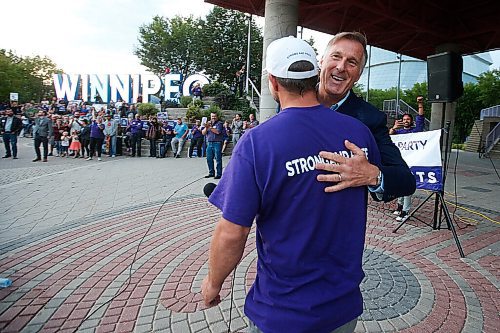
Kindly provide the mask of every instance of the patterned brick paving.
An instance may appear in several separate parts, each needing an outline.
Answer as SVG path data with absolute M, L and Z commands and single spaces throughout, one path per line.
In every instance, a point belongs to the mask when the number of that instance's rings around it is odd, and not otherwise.
M 233 297 L 234 303 L 231 309 L 231 278 L 226 279 L 221 295 L 225 299 L 217 308 L 205 309 L 199 293 L 202 278 L 206 272 L 210 237 L 220 213 L 201 197 L 187 196 L 167 202 L 151 225 L 151 220 L 161 205 L 157 204 L 91 216 L 35 237 L 5 244 L 0 247 L 0 276 L 7 276 L 13 280 L 13 286 L 0 291 L 0 332 L 226 332 L 231 311 L 231 330 L 244 331 L 247 325 L 243 312 L 244 296 L 255 277 L 256 256 L 253 232 L 249 237 L 242 260 L 235 273 Z M 364 266 L 366 277 L 362 285 L 365 309 L 355 332 L 499 332 L 499 267 L 500 239 L 497 224 L 482 219 L 476 226 L 458 225 L 458 233 L 467 258 L 460 258 L 450 230 L 433 230 L 416 219 L 411 219 L 396 233 L 392 233 L 397 224 L 392 217 L 390 204 L 370 203 Z M 428 203 L 415 216 L 430 223 L 433 205 Z

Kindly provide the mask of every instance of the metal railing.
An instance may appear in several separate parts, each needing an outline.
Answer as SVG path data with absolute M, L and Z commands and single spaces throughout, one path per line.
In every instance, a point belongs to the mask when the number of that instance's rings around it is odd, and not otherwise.
M 418 113 L 414 108 L 409 105 L 404 101 L 400 99 L 399 102 L 399 106 L 396 105 L 397 101 L 394 99 L 389 100 L 383 100 L 383 111 L 390 117 L 394 118 L 398 118 L 404 114 L 411 114 L 415 118 Z M 426 118 L 424 124 L 425 130 L 428 130 L 430 125 L 430 121 Z
M 498 123 L 487 135 L 485 141 L 485 147 L 484 152 L 486 156 L 500 140 L 500 123 Z
M 247 91 L 247 95 L 249 100 L 252 107 L 258 111 L 259 111 L 259 103 L 261 95 L 259 91 L 256 87 L 252 80 L 248 77 L 248 87 L 251 88 L 250 91 Z
M 496 105 L 496 106 L 489 107 L 481 110 L 480 116 L 480 120 L 482 120 L 486 117 L 500 117 L 500 105 Z

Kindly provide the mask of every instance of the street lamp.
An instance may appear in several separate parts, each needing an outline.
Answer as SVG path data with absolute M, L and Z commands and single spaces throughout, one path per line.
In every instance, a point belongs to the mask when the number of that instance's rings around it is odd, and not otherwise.
M 248 24 L 247 43 L 247 57 L 246 72 L 245 91 L 248 96 L 249 81 L 250 63 L 250 53 L 251 33 L 251 29 L 252 15 L 249 15 L 248 18 Z
M 399 117 L 399 94 L 400 86 L 401 72 L 402 54 L 400 53 L 397 57 L 399 60 L 398 79 L 397 89 L 396 93 L 396 119 L 400 118 Z

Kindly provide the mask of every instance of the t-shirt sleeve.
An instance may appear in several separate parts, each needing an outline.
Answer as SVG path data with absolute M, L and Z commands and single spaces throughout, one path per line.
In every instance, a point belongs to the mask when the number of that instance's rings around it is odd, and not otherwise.
M 244 157 L 238 152 L 233 152 L 231 159 L 223 174 L 222 178 L 214 191 L 209 198 L 209 202 L 216 206 L 222 211 L 222 215 L 226 220 L 239 225 L 247 227 L 251 227 L 259 209 L 261 200 L 261 193 L 257 184 L 255 173 L 255 169 L 251 159 Z

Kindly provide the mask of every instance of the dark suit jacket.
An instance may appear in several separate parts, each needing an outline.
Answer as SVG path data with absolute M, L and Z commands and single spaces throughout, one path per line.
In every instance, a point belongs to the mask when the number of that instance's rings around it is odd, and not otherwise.
M 22 124 L 22 120 L 15 116 L 13 116 L 13 121 L 11 127 L 11 133 L 18 135 L 22 129 L 23 125 Z M 4 132 L 5 128 L 5 125 L 7 121 L 7 116 L 0 118 L 0 131 Z
M 345 102 L 336 110 L 339 112 L 353 117 L 364 123 L 371 131 L 375 139 L 380 152 L 382 165 L 380 168 L 383 174 L 384 180 L 384 192 L 382 200 L 387 202 L 399 197 L 413 194 L 416 189 L 416 182 L 414 177 L 406 163 L 403 159 L 398 148 L 393 143 L 388 132 L 386 115 L 370 104 L 358 97 L 351 91 L 349 96 Z M 378 200 L 372 192 L 372 197 L 378 201 Z

